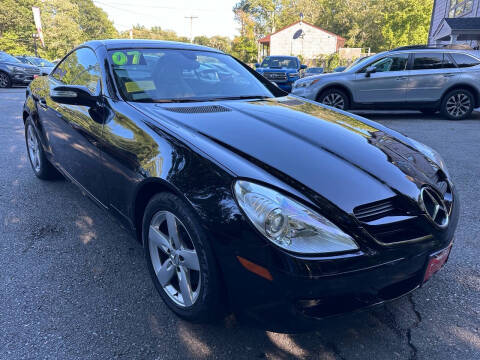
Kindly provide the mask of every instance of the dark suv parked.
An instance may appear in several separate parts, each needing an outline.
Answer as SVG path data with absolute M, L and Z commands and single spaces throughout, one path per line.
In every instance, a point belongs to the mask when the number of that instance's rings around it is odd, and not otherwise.
M 269 80 L 275 83 L 283 90 L 289 92 L 292 90 L 292 84 L 300 78 L 300 70 L 306 69 L 308 67 L 302 64 L 298 58 L 293 56 L 267 56 L 261 64 L 255 64 L 256 70 L 259 73 Z
M 14 57 L 4 52 L 0 51 L 0 88 L 6 88 L 10 87 L 14 84 L 29 84 L 35 77 L 40 75 L 40 71 L 38 67 L 32 65 L 24 64 Z

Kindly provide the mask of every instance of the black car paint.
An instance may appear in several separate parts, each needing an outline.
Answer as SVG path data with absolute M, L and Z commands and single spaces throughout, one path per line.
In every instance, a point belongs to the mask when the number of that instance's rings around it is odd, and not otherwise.
M 357 206 L 396 196 L 416 208 L 421 187 L 432 182 L 432 176 L 437 170 L 424 156 L 413 148 L 408 138 L 379 124 L 345 112 L 330 109 L 310 101 L 289 96 L 253 101 L 224 101 L 189 104 L 157 104 L 129 103 L 121 100 L 112 80 L 106 55 L 107 49 L 158 46 L 154 43 L 96 41 L 85 44 L 96 52 L 101 65 L 103 92 L 96 109 L 55 103 L 50 98 L 51 77 L 38 78 L 28 87 L 23 119 L 30 115 L 36 126 L 43 146 L 51 162 L 100 206 L 109 211 L 128 229 L 139 235 L 142 211 L 149 196 L 158 191 L 173 191 L 193 208 L 210 236 L 232 309 L 242 309 L 251 314 L 261 313 L 264 319 L 281 319 L 291 326 L 290 315 L 308 324 L 311 319 L 367 306 L 405 294 L 421 284 L 428 256 L 451 243 L 458 218 L 459 199 L 454 198 L 450 225 L 447 230 L 439 230 L 430 225 L 421 212 L 414 214 L 433 236 L 427 240 L 404 244 L 385 245 L 375 240 L 352 212 Z M 266 184 L 315 209 L 353 237 L 361 249 L 350 253 L 308 257 L 291 254 L 274 246 L 257 232 L 240 210 L 232 191 L 233 182 L 240 177 Z M 269 281 L 246 270 L 237 260 L 239 255 L 270 270 L 274 281 Z M 181 109 L 212 105 L 223 107 L 225 112 L 200 113 L 183 113 Z M 198 48 L 190 45 L 162 43 L 163 47 L 174 46 L 189 49 Z

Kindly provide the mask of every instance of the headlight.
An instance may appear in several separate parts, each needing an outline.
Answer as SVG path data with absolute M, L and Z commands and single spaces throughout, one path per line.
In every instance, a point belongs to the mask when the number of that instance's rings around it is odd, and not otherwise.
M 295 88 L 308 87 L 309 87 L 318 82 L 321 79 L 315 79 L 313 80 L 297 82 L 295 85 Z
M 435 150 L 428 146 L 413 139 L 409 138 L 415 148 L 440 167 L 441 170 L 448 176 L 449 176 L 448 170 L 446 166 L 445 162 L 439 153 Z
M 15 72 L 24 72 L 24 68 L 10 65 L 7 65 L 7 67 L 10 71 Z
M 299 77 L 299 73 L 297 72 L 295 73 L 289 73 L 288 76 L 291 77 Z
M 358 249 L 357 245 L 352 238 L 324 217 L 298 202 L 271 189 L 251 182 L 239 180 L 235 184 L 234 189 L 237 200 L 251 222 L 268 240 L 284 249 L 295 253 L 312 254 L 327 253 L 349 251 Z

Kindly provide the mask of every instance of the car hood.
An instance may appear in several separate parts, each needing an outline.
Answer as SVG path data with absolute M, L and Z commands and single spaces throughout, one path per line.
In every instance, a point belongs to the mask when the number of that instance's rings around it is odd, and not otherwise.
M 280 72 L 291 73 L 296 73 L 300 70 L 297 69 L 289 68 L 256 68 L 257 72 L 262 73 Z
M 230 101 L 214 103 L 177 104 L 160 104 L 132 103 L 130 104 L 153 119 L 166 118 L 174 122 L 176 126 L 183 126 L 191 131 L 202 135 L 258 164 L 271 169 L 279 176 L 285 175 L 299 182 L 348 212 L 359 205 L 391 197 L 400 192 L 416 200 L 421 186 L 434 178 L 438 168 L 421 153 L 408 144 L 408 137 L 403 141 L 393 135 L 392 131 L 376 123 L 348 113 L 339 111 L 293 97 L 285 97 L 258 101 Z M 211 107 L 210 113 L 205 106 Z
M 27 69 L 36 69 L 37 67 L 32 65 L 26 64 L 19 62 L 2 62 L 2 64 L 13 66 L 14 66 Z

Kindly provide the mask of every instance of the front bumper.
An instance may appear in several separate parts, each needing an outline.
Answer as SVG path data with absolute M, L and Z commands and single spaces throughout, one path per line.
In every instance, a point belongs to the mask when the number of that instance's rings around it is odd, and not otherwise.
M 300 88 L 293 88 L 291 93 L 294 95 L 301 97 L 306 98 L 310 100 L 316 100 L 316 98 L 318 91 L 312 87 L 302 87 Z
M 356 270 L 324 276 L 306 277 L 280 271 L 272 271 L 272 281 L 265 280 L 254 274 L 245 272 L 243 281 L 239 282 L 235 297 L 244 318 L 258 326 L 268 329 L 287 332 L 304 331 L 314 328 L 320 319 L 353 311 L 377 305 L 404 296 L 422 285 L 427 265 L 433 250 L 428 250 L 408 258 L 400 257 L 370 267 L 360 268 Z M 248 292 L 248 300 L 243 299 Z
M 318 319 L 353 311 L 383 303 L 405 295 L 422 285 L 429 260 L 433 254 L 445 249 L 452 243 L 459 213 L 458 199 L 454 204 L 449 228 L 429 239 L 413 243 L 403 243 L 391 246 L 372 243 L 355 252 L 321 257 L 302 257 L 281 250 L 271 244 L 245 246 L 253 236 L 260 236 L 245 230 L 232 236 L 238 241 L 233 254 L 229 251 L 230 247 L 223 247 L 222 254 L 218 256 L 224 276 L 231 309 L 249 321 L 253 320 L 253 325 L 272 330 L 289 332 L 310 330 L 318 325 Z M 239 256 L 268 270 L 271 275 L 270 279 L 258 275 L 241 264 Z M 224 235 L 222 240 L 229 240 Z
M 14 84 L 29 84 L 34 79 L 34 75 L 25 73 L 15 72 L 17 73 L 13 73 L 11 77 Z

